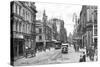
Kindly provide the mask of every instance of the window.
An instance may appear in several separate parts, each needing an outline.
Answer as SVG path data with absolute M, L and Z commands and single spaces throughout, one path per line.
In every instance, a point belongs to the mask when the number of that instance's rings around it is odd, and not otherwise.
M 21 22 L 21 31 L 23 34 L 23 22 Z
M 32 30 L 31 26 L 32 27 L 30 23 L 30 34 Z
M 29 13 L 29 20 L 32 24 L 31 17 L 31 13 Z
M 19 22 L 19 32 L 21 32 L 21 22 Z
M 42 29 L 40 27 L 39 29 L 39 33 L 42 33 Z
M 17 13 L 19 16 L 19 6 L 17 4 Z
M 27 30 L 26 26 L 26 23 L 24 23 L 24 32 L 25 34 Z
M 39 40 L 42 40 L 42 36 L 39 36 Z
M 14 20 L 13 25 L 13 31 L 16 31 L 16 22 Z
M 25 24 L 23 22 L 23 33 L 25 33 Z
M 15 13 L 17 13 L 17 4 L 15 7 Z
M 31 20 L 33 23 L 33 16 L 31 14 Z
M 94 35 L 97 36 L 97 29 L 94 29 Z
M 94 22 L 94 24 L 97 24 L 97 19 L 95 19 Z
M 23 16 L 25 19 L 25 10 L 23 8 Z
M 30 34 L 29 29 L 29 24 L 27 24 L 27 34 Z
M 28 24 L 26 24 L 26 32 L 28 35 Z
M 30 24 L 28 24 L 28 34 L 30 34 Z
M 19 22 L 17 22 L 17 32 L 19 32 Z
M 29 22 L 29 11 L 27 16 L 28 20 Z
M 19 15 L 21 15 L 21 6 L 19 6 Z
M 27 16 L 28 14 L 26 10 L 26 12 L 26 19 L 27 21 Z
M 13 7 L 13 13 L 16 13 L 16 4 L 14 2 Z

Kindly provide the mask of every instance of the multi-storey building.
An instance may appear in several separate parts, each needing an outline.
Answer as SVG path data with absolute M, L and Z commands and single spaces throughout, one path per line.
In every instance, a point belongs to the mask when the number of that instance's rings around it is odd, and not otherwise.
M 47 19 L 47 17 L 45 11 L 46 10 L 44 10 L 42 22 L 43 24 L 43 30 L 44 36 L 43 34 L 44 40 L 44 48 L 49 46 L 51 42 L 52 38 L 52 26 Z
M 43 24 L 41 20 L 37 20 L 36 23 L 36 49 L 41 48 L 43 48 L 44 41 L 44 37 L 43 34 L 44 36 L 43 31 Z
M 81 48 L 81 39 L 82 41 L 81 37 L 79 29 L 80 30 L 79 26 L 80 28 L 80 21 L 77 16 L 75 12 L 74 14 L 74 19 L 73 19 L 75 23 L 74 27 L 73 36 L 72 37 L 75 50 L 78 51 L 79 49 L 80 46 Z
M 97 6 L 84 6 L 86 5 L 82 6 L 82 9 L 80 15 L 80 23 L 81 27 L 79 28 L 81 28 L 82 36 L 82 45 L 87 48 L 87 50 L 92 46 L 96 47 L 97 45 Z M 94 31 L 95 31 L 95 32 L 94 33 Z
M 97 35 L 98 37 L 97 30 L 98 32 L 97 27 L 97 18 L 98 20 L 97 13 L 97 7 L 94 8 L 93 17 L 93 38 L 94 48 L 97 48 L 97 39 L 98 41 Z
M 36 44 L 37 48 L 43 48 L 41 49 L 45 48 L 47 48 L 52 45 L 50 44 L 52 40 L 52 24 L 51 24 L 47 21 L 47 17 L 45 13 L 45 12 L 44 10 L 43 16 L 43 20 L 37 20 L 36 25 L 36 35 L 37 33 L 36 38 Z
M 12 40 L 11 46 L 11 50 L 12 56 L 10 57 L 14 59 L 15 58 L 19 58 L 19 57 L 24 55 L 25 51 L 25 50 L 27 47 L 30 48 L 34 49 L 35 47 L 35 25 L 36 11 L 37 13 L 36 8 L 34 4 L 36 3 L 32 2 L 18 1 L 14 1 L 12 2 L 11 3 L 11 42 Z
M 72 40 L 72 34 L 71 32 L 67 38 L 67 40 L 71 45 L 73 41 Z
M 60 27 L 60 41 L 63 42 L 67 42 L 67 32 L 64 26 L 64 22 L 65 21 L 61 20 Z
M 50 19 L 49 21 L 52 25 L 51 29 L 52 27 L 52 41 L 58 40 L 57 39 L 57 28 L 56 23 L 56 19 L 52 18 L 54 19 Z

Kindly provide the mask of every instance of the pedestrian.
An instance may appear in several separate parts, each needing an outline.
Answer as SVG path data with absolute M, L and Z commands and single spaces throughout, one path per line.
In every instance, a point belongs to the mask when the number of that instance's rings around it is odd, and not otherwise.
M 91 61 L 94 61 L 94 53 L 95 53 L 93 48 L 92 46 L 89 52 L 89 56 Z
M 83 62 L 83 57 L 84 56 L 80 55 L 80 59 L 79 62 Z
M 83 54 L 83 61 L 86 62 L 86 56 L 84 51 Z
M 25 56 L 27 59 L 28 53 L 28 46 L 26 46 L 25 49 Z
M 83 54 L 84 55 L 80 55 L 80 59 L 79 62 L 86 62 L 86 56 L 84 51 Z

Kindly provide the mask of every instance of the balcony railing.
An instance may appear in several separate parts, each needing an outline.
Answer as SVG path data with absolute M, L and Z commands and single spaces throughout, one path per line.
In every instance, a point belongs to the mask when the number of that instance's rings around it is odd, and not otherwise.
M 93 26 L 93 23 L 91 19 L 90 21 L 86 23 L 86 27 L 90 27 Z

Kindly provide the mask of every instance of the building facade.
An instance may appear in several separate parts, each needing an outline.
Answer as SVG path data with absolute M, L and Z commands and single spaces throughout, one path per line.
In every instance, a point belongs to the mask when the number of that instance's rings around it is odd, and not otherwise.
M 56 23 L 56 19 L 50 19 L 49 21 L 52 25 L 52 41 L 55 40 L 57 40 L 57 28 Z
M 44 43 L 44 39 L 43 28 L 43 24 L 41 20 L 37 20 L 36 23 L 36 49 L 38 50 L 43 48 Z
M 11 4 L 11 42 L 12 40 L 11 46 L 12 58 L 19 58 L 20 56 L 24 56 L 26 48 L 30 48 L 34 49 L 35 47 L 35 25 L 36 11 L 37 13 L 36 8 L 34 4 L 36 3 L 33 2 L 29 3 L 31 2 L 17 1 L 12 1 Z
M 66 43 L 67 41 L 67 32 L 64 26 L 64 22 L 65 21 L 61 20 L 60 27 L 60 40 L 62 43 Z
M 52 39 L 55 40 L 63 42 L 67 42 L 67 33 L 65 28 L 64 27 L 64 21 L 63 20 L 56 18 L 51 19 L 50 21 L 52 24 L 52 35 L 53 35 Z
M 44 36 L 43 34 L 44 42 L 44 48 L 49 48 L 50 45 L 51 47 L 50 43 L 51 45 L 52 37 L 52 23 L 51 25 L 47 19 L 47 17 L 44 9 L 42 21 L 43 25 L 43 32 Z
M 37 20 L 36 25 L 36 35 L 37 33 L 36 38 L 36 43 L 37 49 L 45 50 L 47 48 L 51 47 L 53 45 L 51 44 L 52 38 L 52 23 L 51 25 L 47 19 L 47 17 L 45 11 L 44 11 L 43 15 L 43 19 L 41 20 Z
M 82 6 L 82 9 L 80 15 L 80 23 L 81 27 L 79 28 L 81 28 L 82 36 L 82 44 L 84 48 L 85 46 L 87 50 L 90 49 L 91 46 L 94 46 L 94 48 L 97 48 L 97 6 L 84 6 L 86 5 Z

